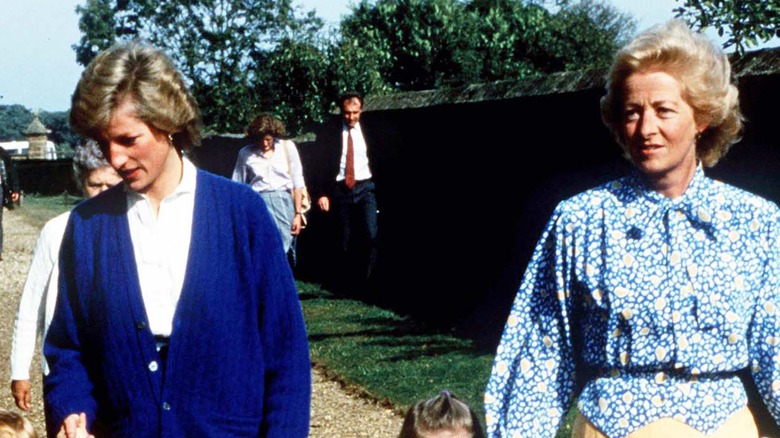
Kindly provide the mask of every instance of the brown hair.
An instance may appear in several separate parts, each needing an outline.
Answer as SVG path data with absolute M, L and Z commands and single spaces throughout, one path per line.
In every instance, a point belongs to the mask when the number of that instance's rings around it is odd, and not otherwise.
M 254 143 L 259 142 L 266 135 L 270 135 L 275 138 L 279 138 L 285 134 L 285 125 L 277 118 L 269 113 L 261 113 L 255 117 L 246 129 L 246 137 Z
M 722 50 L 702 35 L 693 32 L 680 20 L 671 20 L 665 24 L 656 26 L 640 34 L 618 52 L 607 79 L 607 93 L 601 100 L 602 119 L 611 130 L 617 141 L 625 148 L 625 141 L 623 137 L 624 87 L 627 78 L 634 73 L 662 71 L 672 76 L 681 84 L 684 99 L 693 109 L 696 124 L 703 123 L 707 125 L 696 145 L 697 156 L 706 167 L 714 166 L 728 151 L 732 144 L 739 140 L 743 119 L 739 106 L 738 91 L 732 82 L 731 69 L 728 59 Z
M 430 433 L 443 430 L 463 430 L 472 434 L 472 438 L 484 438 L 485 435 L 477 416 L 468 405 L 444 389 L 438 396 L 425 400 L 419 401 L 408 410 L 403 423 L 399 438 L 424 438 Z
M 0 410 L 0 438 L 38 438 L 38 435 L 31 423 L 26 417 L 16 413 L 4 410 Z
M 200 114 L 196 101 L 189 91 L 180 73 L 166 54 L 161 50 L 138 43 L 120 43 L 98 54 L 84 71 L 73 95 L 70 116 L 70 124 L 80 135 L 97 140 L 109 124 L 112 111 L 128 97 L 134 104 L 137 117 L 149 125 L 172 136 L 174 146 L 180 150 L 200 144 Z

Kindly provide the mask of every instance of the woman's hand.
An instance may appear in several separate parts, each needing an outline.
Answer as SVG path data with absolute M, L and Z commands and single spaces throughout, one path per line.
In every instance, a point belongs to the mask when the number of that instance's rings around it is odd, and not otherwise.
M 60 430 L 57 435 L 57 438 L 96 438 L 87 432 L 87 421 L 85 412 L 80 414 L 72 414 L 65 418 Z
M 299 235 L 301 230 L 302 230 L 302 214 L 300 213 L 295 213 L 294 216 L 292 223 L 291 231 L 291 235 L 295 236 Z
M 16 405 L 21 409 L 25 411 L 31 411 L 31 384 L 29 380 L 12 380 L 11 385 L 11 389 Z

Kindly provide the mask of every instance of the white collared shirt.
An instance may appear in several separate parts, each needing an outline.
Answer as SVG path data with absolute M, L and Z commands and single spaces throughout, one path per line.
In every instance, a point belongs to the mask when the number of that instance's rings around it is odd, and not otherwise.
M 354 157 L 355 175 L 355 179 L 359 181 L 363 180 L 370 179 L 372 175 L 369 166 L 366 143 L 359 122 L 351 129 L 344 125 L 342 131 L 342 152 L 340 162 L 339 172 L 336 180 L 340 181 L 345 179 L 345 173 L 348 133 L 351 131 L 353 142 Z
M 239 152 L 232 176 L 232 180 L 244 184 L 248 184 L 257 192 L 299 189 L 305 186 L 300 157 L 294 142 L 288 140 L 274 139 L 274 146 L 273 153 L 266 155 L 258 145 L 251 144 L 242 148 Z
M 147 196 L 126 189 L 128 209 L 127 214 L 142 295 L 151 331 L 154 335 L 170 336 L 172 329 L 172 322 L 184 281 L 191 239 L 196 183 L 196 168 L 187 158 L 183 158 L 183 167 L 182 178 L 175 190 L 160 202 L 157 217 Z

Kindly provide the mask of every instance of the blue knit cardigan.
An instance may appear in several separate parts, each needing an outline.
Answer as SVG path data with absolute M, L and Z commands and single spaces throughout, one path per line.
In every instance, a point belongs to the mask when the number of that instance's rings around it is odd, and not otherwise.
M 127 217 L 125 195 L 121 185 L 79 205 L 71 215 L 60 253 L 60 283 L 58 301 L 44 349 L 51 371 L 44 382 L 47 428 L 51 437 L 69 413 L 87 412 L 90 430 L 100 437 L 306 437 L 308 432 L 311 388 L 311 372 L 305 328 L 294 282 L 276 229 L 261 198 L 249 188 L 198 169 L 191 244 L 185 280 L 174 317 L 166 368 L 162 367 L 149 326 L 139 284 Z

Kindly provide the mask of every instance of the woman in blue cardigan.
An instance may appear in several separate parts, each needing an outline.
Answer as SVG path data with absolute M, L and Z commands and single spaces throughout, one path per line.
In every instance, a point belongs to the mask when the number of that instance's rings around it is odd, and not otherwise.
M 44 382 L 47 428 L 51 437 L 61 432 L 73 437 L 85 413 L 89 432 L 97 436 L 192 437 L 307 437 L 311 386 L 307 340 L 299 301 L 278 233 L 261 198 L 249 188 L 196 169 L 181 151 L 199 142 L 199 114 L 196 103 L 169 58 L 157 49 L 137 44 L 121 44 L 99 54 L 85 70 L 72 98 L 71 124 L 81 135 L 98 140 L 106 157 L 125 183 L 79 205 L 73 212 L 62 244 L 60 261 L 61 279 L 57 306 L 44 349 L 51 371 Z

